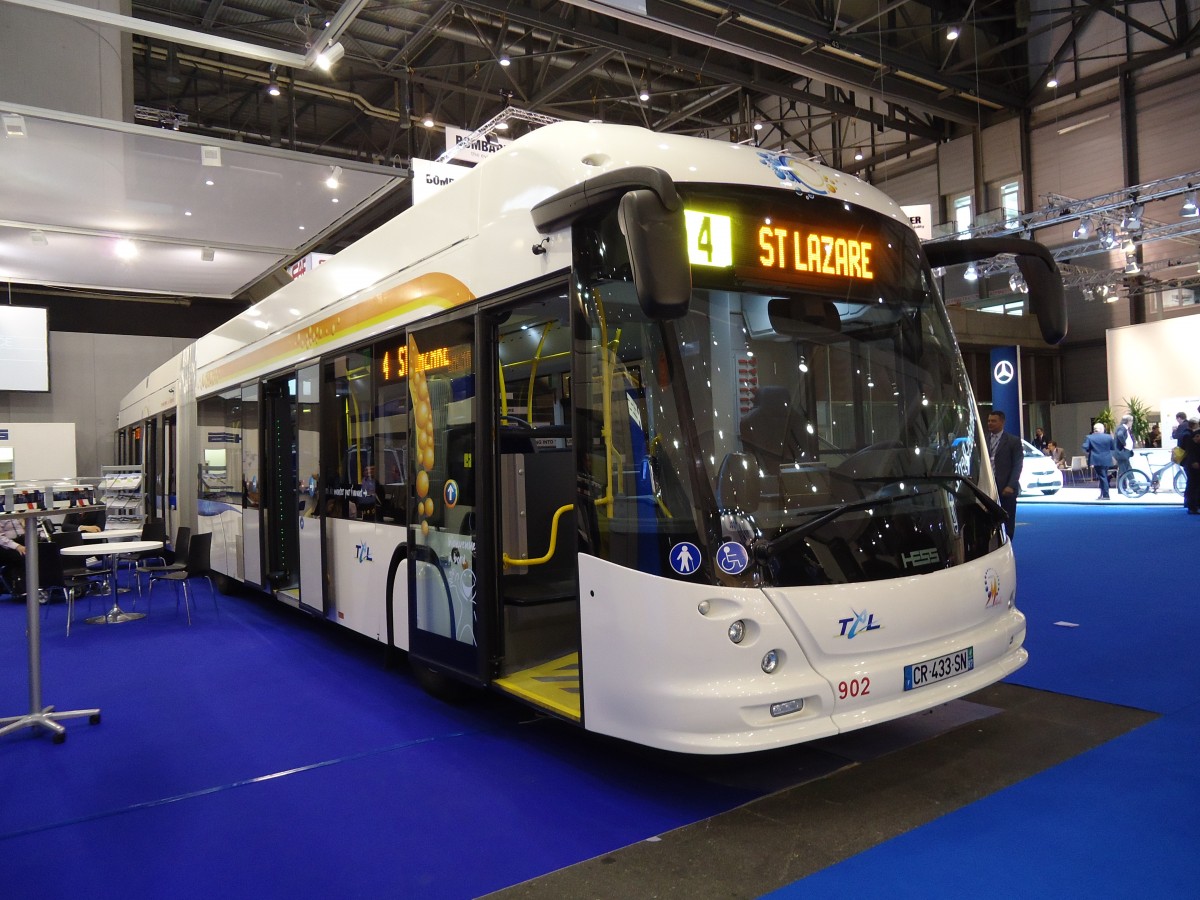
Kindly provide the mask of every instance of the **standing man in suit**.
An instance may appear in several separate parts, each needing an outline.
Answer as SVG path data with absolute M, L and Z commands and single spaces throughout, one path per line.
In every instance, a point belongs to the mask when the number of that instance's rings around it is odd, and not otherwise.
M 1105 426 L 1100 421 L 1093 426 L 1093 433 L 1086 438 L 1082 445 L 1083 451 L 1087 454 L 1088 462 L 1093 468 L 1100 487 L 1099 500 L 1110 500 L 1108 475 L 1114 460 L 1115 443 L 1113 437 L 1105 432 Z
M 1115 446 L 1114 457 L 1117 463 L 1116 483 L 1120 491 L 1121 476 L 1132 469 L 1131 464 L 1132 452 L 1136 445 L 1133 429 L 1133 416 L 1128 414 L 1122 417 L 1113 435 Z
M 996 410 L 988 413 L 987 426 L 989 433 L 989 452 L 999 494 L 999 501 L 1006 514 L 1005 530 L 1011 542 L 1014 536 L 1017 499 L 1021 489 L 1019 480 L 1023 464 L 1024 453 L 1021 441 L 1018 437 L 1004 430 L 1006 417 L 1003 411 Z

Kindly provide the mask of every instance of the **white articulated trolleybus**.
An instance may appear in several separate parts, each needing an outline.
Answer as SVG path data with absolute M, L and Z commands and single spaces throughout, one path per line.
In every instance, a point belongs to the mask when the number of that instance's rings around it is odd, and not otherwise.
M 1061 278 L 1040 244 L 1006 238 L 921 245 L 897 204 L 853 177 L 781 153 L 622 126 L 562 123 L 540 128 L 191 346 L 126 397 L 119 423 L 126 446 L 136 432 L 155 484 L 177 484 L 179 522 L 212 534 L 213 570 L 404 652 L 426 687 L 491 686 L 593 731 L 676 752 L 731 753 L 803 742 L 930 708 L 1002 679 L 1025 662 L 1024 625 L 982 425 L 930 266 L 1013 253 L 1048 341 L 1066 333 Z

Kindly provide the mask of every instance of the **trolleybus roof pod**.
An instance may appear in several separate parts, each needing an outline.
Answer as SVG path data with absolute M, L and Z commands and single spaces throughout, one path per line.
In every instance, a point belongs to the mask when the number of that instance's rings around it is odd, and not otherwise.
M 535 226 L 544 234 L 560 229 L 595 210 L 606 207 L 619 198 L 618 219 L 626 241 L 636 293 L 645 315 L 657 319 L 679 318 L 687 314 L 691 292 L 691 277 L 686 245 L 686 229 L 682 203 L 669 174 L 659 168 L 637 166 L 610 171 L 572 186 L 540 202 L 531 210 Z
M 1045 342 L 1056 345 L 1065 338 L 1068 326 L 1064 292 L 1061 276 L 1053 256 L 1042 244 L 1031 240 L 1005 237 L 940 241 L 924 243 L 923 249 L 931 265 L 935 267 L 967 263 L 1004 254 L 1014 254 L 1016 263 L 1029 288 L 1030 308 L 1037 317 Z

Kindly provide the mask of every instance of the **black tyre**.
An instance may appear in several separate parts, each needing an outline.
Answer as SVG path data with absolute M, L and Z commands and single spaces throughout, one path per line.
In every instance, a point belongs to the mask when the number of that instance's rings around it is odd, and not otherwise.
M 1147 475 L 1137 470 L 1132 470 L 1120 476 L 1118 487 L 1123 494 L 1135 497 L 1142 497 L 1150 489 L 1150 480 Z
M 1174 488 L 1177 493 L 1181 495 L 1185 493 L 1187 477 L 1186 479 L 1186 473 L 1182 468 L 1177 470 L 1174 477 Z

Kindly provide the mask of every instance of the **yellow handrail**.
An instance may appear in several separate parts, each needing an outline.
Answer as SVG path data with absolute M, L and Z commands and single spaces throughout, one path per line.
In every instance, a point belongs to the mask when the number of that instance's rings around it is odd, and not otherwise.
M 554 556 L 556 549 L 559 519 L 565 513 L 574 509 L 574 504 L 567 504 L 557 509 L 552 519 L 549 549 L 544 556 L 534 559 L 514 559 L 506 553 L 501 554 L 505 566 L 533 566 L 546 564 Z

